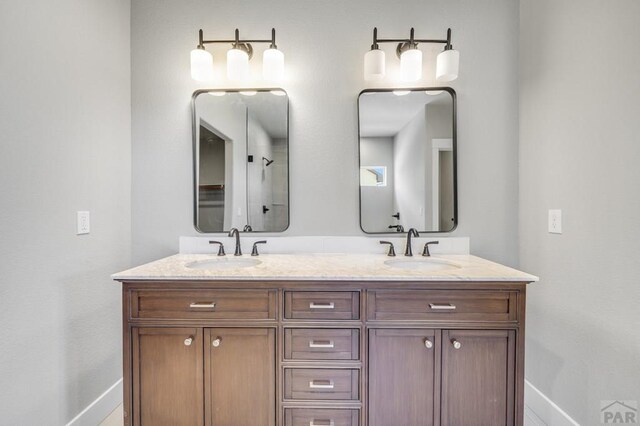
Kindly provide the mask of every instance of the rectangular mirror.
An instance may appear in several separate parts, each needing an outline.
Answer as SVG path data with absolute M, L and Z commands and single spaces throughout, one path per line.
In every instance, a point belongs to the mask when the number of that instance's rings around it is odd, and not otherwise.
M 286 92 L 280 89 L 264 90 L 202 90 L 194 93 L 193 104 L 194 196 L 195 200 L 194 213 L 195 228 L 201 233 L 226 232 L 233 228 L 255 232 L 283 232 L 289 227 L 288 98 Z
M 376 233 L 403 232 L 413 227 L 422 232 L 451 232 L 457 225 L 456 132 L 456 103 L 455 92 L 449 88 L 422 88 L 418 89 L 374 89 L 361 91 L 358 103 L 359 121 L 360 209 L 360 226 L 365 233 Z

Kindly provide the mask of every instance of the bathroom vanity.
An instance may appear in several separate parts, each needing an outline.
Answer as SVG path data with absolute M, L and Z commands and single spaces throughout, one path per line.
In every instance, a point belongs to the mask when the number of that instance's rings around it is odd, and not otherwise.
M 124 371 L 125 425 L 334 426 L 523 425 L 525 298 L 526 284 L 538 278 L 470 255 L 403 258 L 392 261 L 384 255 L 265 255 L 260 258 L 180 254 L 114 275 L 123 285 Z

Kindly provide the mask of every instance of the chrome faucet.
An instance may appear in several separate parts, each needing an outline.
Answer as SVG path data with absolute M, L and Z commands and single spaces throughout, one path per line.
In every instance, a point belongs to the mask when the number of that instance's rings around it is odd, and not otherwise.
M 412 249 L 412 237 L 418 237 L 420 236 L 418 232 L 415 228 L 410 228 L 407 234 L 407 240 L 405 250 L 405 256 L 413 256 Z
M 236 228 L 232 228 L 229 232 L 228 236 L 231 237 L 235 237 L 236 246 L 234 255 L 236 256 L 240 256 L 242 255 L 240 239 L 240 233 L 238 229 Z

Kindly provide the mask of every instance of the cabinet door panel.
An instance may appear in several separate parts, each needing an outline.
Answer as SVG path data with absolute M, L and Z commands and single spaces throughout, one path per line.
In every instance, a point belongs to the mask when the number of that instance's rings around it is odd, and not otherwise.
M 133 425 L 171 426 L 176 424 L 189 425 L 202 425 L 204 421 L 203 398 L 203 373 L 202 358 L 203 340 L 202 329 L 192 328 L 134 328 L 132 336 L 133 350 Z
M 370 426 L 429 426 L 434 424 L 435 390 L 439 385 L 436 381 L 435 368 L 439 360 L 440 343 L 439 331 L 423 329 L 371 329 L 369 333 L 369 407 L 368 421 Z
M 213 328 L 205 330 L 205 410 L 206 424 L 216 426 L 273 426 L 275 422 L 275 330 L 260 328 Z
M 512 425 L 514 421 L 514 382 L 515 332 L 499 330 L 451 330 L 442 332 L 442 424 L 464 426 L 489 426 Z

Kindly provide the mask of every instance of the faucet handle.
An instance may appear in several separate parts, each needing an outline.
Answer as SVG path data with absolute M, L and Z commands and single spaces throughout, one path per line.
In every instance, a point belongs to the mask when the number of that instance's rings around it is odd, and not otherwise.
M 211 240 L 213 241 L 209 241 L 209 244 L 217 244 L 219 245 L 218 256 L 225 256 L 226 253 L 225 252 L 223 243 L 219 241 L 215 241 Z
M 425 243 L 424 248 L 422 254 L 422 256 L 428 257 L 431 256 L 429 249 L 429 245 L 435 245 L 439 244 L 439 241 L 430 241 Z
M 252 250 L 251 256 L 259 256 L 257 245 L 260 244 L 265 244 L 268 242 L 265 240 L 260 240 L 262 241 L 258 241 L 254 242 Z
M 380 241 L 379 243 L 383 245 L 389 245 L 389 249 L 387 255 L 388 256 L 393 257 L 397 256 L 396 255 L 393 243 L 389 241 Z

